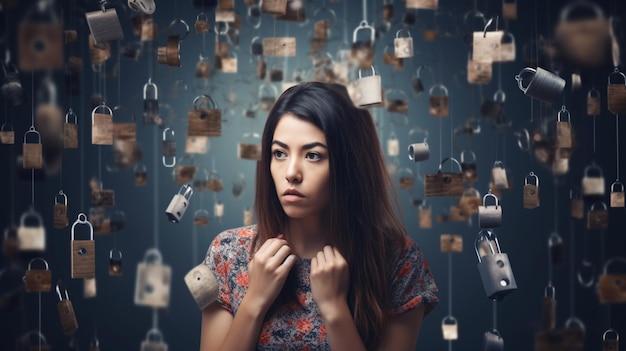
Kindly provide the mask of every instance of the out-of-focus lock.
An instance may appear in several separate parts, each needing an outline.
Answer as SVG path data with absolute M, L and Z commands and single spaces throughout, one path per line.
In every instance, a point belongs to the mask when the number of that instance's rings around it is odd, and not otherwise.
M 584 201 L 580 196 L 576 190 L 577 189 L 571 189 L 570 192 L 570 215 L 572 218 L 581 219 L 584 217 Z
M 183 25 L 186 29 L 185 33 L 181 36 L 177 34 L 169 35 L 165 46 L 157 48 L 157 59 L 159 63 L 163 64 L 167 64 L 168 66 L 181 67 L 180 54 L 180 43 L 185 39 L 189 32 L 189 26 L 184 20 L 180 19 L 176 19 L 170 24 L 169 28 L 170 32 L 174 26 L 179 23 Z
M 408 154 L 409 160 L 416 162 L 424 161 L 429 159 L 430 152 L 429 151 L 429 146 L 427 142 L 427 138 L 424 138 L 423 142 L 410 144 L 408 147 Z
M 456 318 L 452 316 L 447 316 L 443 318 L 441 326 L 444 341 L 445 340 L 458 340 L 458 323 Z
M 91 113 L 92 117 L 92 144 L 97 145 L 113 145 L 113 111 L 104 102 L 94 108 Z M 109 113 L 98 113 L 97 111 L 102 108 Z
M 90 341 L 89 351 L 100 351 L 99 341 L 97 337 L 95 337 Z
M 176 146 L 175 133 L 173 129 L 168 127 L 163 130 L 162 137 L 162 162 L 164 166 L 170 168 L 176 166 Z
M 55 197 L 55 202 L 53 208 L 53 224 L 56 229 L 61 229 L 67 227 L 69 224 L 68 214 L 67 207 L 67 195 L 61 189 Z M 59 198 L 62 198 L 62 202 L 58 202 Z
M 17 350 L 38 351 L 50 351 L 51 349 L 50 345 L 48 345 L 45 337 L 42 333 L 37 330 L 32 330 L 27 332 L 19 338 L 16 342 L 17 347 L 16 348 Z
M 611 73 L 608 78 L 607 95 L 607 109 L 612 113 L 616 115 L 621 115 L 626 114 L 626 75 L 618 70 L 618 68 L 615 68 L 614 72 Z M 615 82 L 615 78 L 612 82 L 612 76 L 619 76 L 624 83 Z
M 63 68 L 63 48 L 64 42 L 63 25 L 54 12 L 53 7 L 46 4 L 42 5 L 33 3 L 27 11 L 19 24 L 18 35 L 18 62 L 20 69 L 25 71 L 36 70 L 57 70 Z
M 146 14 L 150 15 L 154 13 L 156 9 L 156 5 L 154 1 L 155 0 L 128 0 L 128 6 L 133 10 L 137 12 L 142 12 Z
M 516 281 L 508 257 L 507 253 L 502 253 L 500 247 L 498 239 L 495 233 L 487 230 L 480 232 L 474 242 L 474 246 L 478 259 L 478 268 L 486 295 L 490 300 L 501 300 L 508 295 L 517 289 Z M 490 253 L 481 256 L 477 245 L 484 240 L 490 249 Z M 495 243 L 495 249 L 492 243 Z
M 504 351 L 504 343 L 503 339 L 497 329 L 493 329 L 484 333 L 483 337 L 484 349 L 486 351 Z
M 584 339 L 585 327 L 583 323 L 575 317 L 570 317 L 565 323 L 565 328 L 559 328 L 551 330 L 543 330 L 536 333 L 535 340 L 535 351 L 584 351 Z
M 15 106 L 19 105 L 23 102 L 24 98 L 23 89 L 21 82 L 19 78 L 19 73 L 16 66 L 13 63 L 9 66 L 13 69 L 8 71 L 9 65 L 3 62 L 2 67 L 5 78 L 4 82 L 0 88 L 0 90 L 3 96 L 11 105 Z
M 265 0 L 261 2 L 261 12 L 276 15 L 282 15 L 286 14 L 287 10 L 287 0 Z
M 213 192 L 220 192 L 224 189 L 223 182 L 218 172 L 214 170 L 209 173 L 209 174 L 207 178 L 206 185 L 207 189 Z
M 355 84 L 355 90 L 352 98 L 357 106 L 367 107 L 383 103 L 382 102 L 382 92 L 381 79 L 380 75 L 377 75 L 373 66 L 371 66 L 372 75 L 363 77 L 361 68 L 358 72 L 359 77 Z
M 194 24 L 194 28 L 196 33 L 199 34 L 204 34 L 209 32 L 210 28 L 210 26 L 207 15 L 203 12 L 201 12 L 196 16 L 196 20 Z
M 556 232 L 552 232 L 548 239 L 548 248 L 549 252 L 550 260 L 553 265 L 557 265 L 562 264 L 565 260 L 565 249 L 563 240 L 561 236 Z
M 201 94 L 203 95 L 196 96 L 193 101 L 193 109 L 188 111 L 188 128 L 187 135 L 191 137 L 214 137 L 221 136 L 222 115 L 222 111 L 219 107 L 214 99 L 209 94 Z
M 69 336 L 73 335 L 78 328 L 78 324 L 72 303 L 70 299 L 67 291 L 63 285 L 62 281 L 59 279 L 56 285 L 56 291 L 59 298 L 59 301 L 57 305 L 57 308 L 60 320 L 64 335 Z
M 464 189 L 463 195 L 458 199 L 458 205 L 464 213 L 469 214 L 478 214 L 478 207 L 482 205 L 482 198 L 478 190 L 472 187 Z
M 34 258 L 29 262 L 27 270 L 25 272 L 24 280 L 26 292 L 51 292 L 51 285 L 52 273 L 46 260 L 42 258 Z M 32 264 L 36 261 L 40 261 L 44 263 L 46 269 L 33 269 Z
M 602 344 L 602 351 L 619 351 L 619 334 L 615 329 L 611 328 L 609 328 L 603 333 Z
M 444 253 L 455 252 L 459 253 L 463 251 L 463 240 L 462 236 L 458 235 L 448 234 L 441 234 L 440 239 L 440 250 Z
M 108 271 L 110 276 L 122 276 L 123 274 L 122 257 L 122 253 L 119 249 L 115 248 L 110 250 L 109 257 L 110 257 L 109 262 L 109 269 Z
M 570 114 L 568 110 L 563 105 L 561 109 L 557 114 L 556 131 L 556 140 L 558 148 L 563 148 L 568 149 L 572 148 L 572 130 L 570 120 Z M 567 119 L 565 122 L 561 117 L 567 115 Z
M 359 25 L 353 30 L 353 40 L 349 57 L 351 62 L 360 69 L 366 69 L 374 64 L 374 51 L 375 33 L 375 29 L 365 21 L 361 21 Z M 368 40 L 358 41 L 358 31 L 369 31 L 369 35 Z
M 95 276 L 95 242 L 93 239 L 93 228 L 87 217 L 84 213 L 79 213 L 77 219 L 73 224 L 71 228 L 71 279 L 94 278 Z M 75 229 L 78 224 L 89 226 L 90 240 L 75 240 Z
M 270 111 L 279 95 L 278 90 L 274 84 L 268 83 L 264 83 L 259 86 L 259 91 L 258 95 L 259 101 L 259 108 L 261 111 L 268 112 Z
M 482 206 L 478 206 L 478 215 L 479 227 L 483 229 L 487 229 L 496 228 L 500 227 L 502 223 L 502 208 L 499 204 L 499 200 L 495 194 L 489 193 L 484 195 L 483 200 Z M 492 198 L 495 200 L 493 205 L 487 205 L 487 198 Z
M 147 83 L 143 86 L 143 123 L 146 124 L 161 125 L 163 121 L 159 114 L 158 88 L 156 84 L 152 81 L 152 78 L 149 78 Z
M 449 112 L 449 103 L 448 90 L 443 84 L 439 83 L 434 85 L 430 88 L 429 95 L 429 115 L 436 117 L 444 117 L 448 116 Z
M 599 91 L 594 87 L 588 92 L 587 99 L 587 106 L 586 104 L 587 115 L 592 116 L 597 116 L 601 114 L 601 96 Z
M 508 180 L 504 166 L 502 161 L 495 161 L 492 170 L 492 181 L 495 188 L 501 190 L 505 190 L 509 189 L 509 185 Z
M 393 130 L 392 129 L 386 143 L 387 148 L 387 155 L 393 157 L 398 156 L 399 152 L 399 140 L 397 136 Z
M 243 159 L 251 160 L 260 161 L 262 156 L 262 150 L 260 134 L 256 133 L 244 133 L 241 137 L 238 143 L 237 148 L 237 152 L 238 158 Z
M 531 209 L 539 207 L 540 203 L 539 196 L 539 178 L 531 171 L 525 178 L 525 182 L 523 190 L 523 204 L 524 208 Z M 532 179 L 532 183 L 529 182 L 529 178 Z
M 87 299 L 88 298 L 95 298 L 97 295 L 97 281 L 95 277 L 91 278 L 87 278 L 83 279 L 83 297 Z
M 601 201 L 599 201 L 592 204 L 587 214 L 587 230 L 603 230 L 608 228 L 609 214 L 608 209 L 605 203 Z M 599 204 L 601 208 L 598 207 Z
M 160 330 L 156 328 L 151 328 L 148 332 L 144 341 L 142 341 L 140 351 L 168 351 L 168 345 L 164 341 L 163 335 Z
M 195 226 L 199 226 L 201 227 L 206 226 L 209 224 L 210 218 L 208 211 L 205 209 L 198 209 L 194 214 L 193 221 Z
M 78 127 L 77 120 L 78 122 L 78 117 L 75 113 L 71 107 L 65 115 L 64 132 L 64 148 L 69 149 L 78 149 Z M 70 122 L 70 117 L 73 117 L 73 122 Z
M 413 40 L 410 33 L 407 29 L 401 29 L 396 32 L 396 36 L 394 40 L 394 53 L 397 58 L 408 58 L 413 57 L 414 50 L 413 49 Z M 400 37 L 401 33 L 405 33 L 407 37 Z
M 17 227 L 12 225 L 5 228 L 3 235 L 2 248 L 2 253 L 8 260 L 13 261 L 17 256 L 18 248 Z
M 138 263 L 135 288 L 134 303 L 137 305 L 155 308 L 166 308 L 169 306 L 170 296 L 171 274 L 171 266 L 163 264 L 161 252 L 156 248 L 151 248 L 145 253 L 143 262 Z
M 551 282 L 545 287 L 544 296 L 542 304 L 542 330 L 553 330 L 556 325 L 556 309 L 555 288 Z
M 460 155 L 461 163 L 461 167 L 463 174 L 465 184 L 466 183 L 473 183 L 477 181 L 477 175 L 476 156 L 474 152 L 470 150 L 463 150 Z M 465 156 L 467 152 L 472 156 L 472 160 L 467 160 Z
M 611 186 L 610 201 L 610 207 L 625 207 L 625 198 L 624 185 L 618 180 L 616 180 Z
M 599 300 L 601 304 L 614 303 L 626 303 L 626 258 L 617 256 L 611 258 L 605 262 L 602 273 L 599 277 L 598 284 L 598 290 Z M 622 263 L 622 273 L 609 273 L 609 266 L 616 264 L 617 263 Z
M 108 9 L 105 7 L 106 1 L 102 1 L 100 10 L 85 13 L 86 20 L 96 45 L 100 43 L 116 40 L 124 40 L 124 34 L 115 8 L 110 8 Z
M 174 223 L 178 223 L 182 218 L 189 205 L 190 199 L 193 193 L 193 188 L 187 184 L 183 184 L 180 189 L 178 193 L 174 195 L 165 212 L 167 216 L 168 220 Z
M 452 196 L 454 197 L 463 195 L 463 175 L 460 163 L 454 157 L 447 157 L 439 165 L 437 174 L 426 174 L 424 177 L 424 189 L 426 197 Z M 458 166 L 459 172 L 442 172 L 443 164 L 449 160 Z
M 202 310 L 216 300 L 218 296 L 219 290 L 217 281 L 208 266 L 203 262 L 190 270 L 185 276 L 184 280 L 187 286 L 198 306 Z
M 23 160 L 22 165 L 24 169 L 41 169 L 43 166 L 43 158 L 42 149 L 41 136 L 34 126 L 31 126 L 28 131 L 24 134 L 23 147 Z M 37 143 L 28 142 L 28 134 L 33 134 L 37 136 Z
M 43 252 L 46 248 L 46 232 L 41 215 L 33 208 L 31 208 L 22 214 L 17 232 L 18 248 L 19 251 L 32 251 Z M 26 221 L 30 218 L 34 218 L 36 222 L 27 224 Z
M 15 134 L 13 128 L 14 127 L 10 124 L 4 123 L 0 128 L 0 144 L 10 145 L 14 144 L 15 140 Z

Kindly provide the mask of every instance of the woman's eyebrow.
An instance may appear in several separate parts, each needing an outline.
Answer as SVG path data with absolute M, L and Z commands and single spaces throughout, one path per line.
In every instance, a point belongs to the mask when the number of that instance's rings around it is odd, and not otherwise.
M 311 142 L 313 143 L 306 144 L 301 147 L 305 150 L 308 150 L 318 146 L 327 149 L 327 146 L 320 142 Z M 283 148 L 288 150 L 289 148 L 290 147 L 286 144 L 278 140 L 273 140 L 272 145 L 276 144 Z

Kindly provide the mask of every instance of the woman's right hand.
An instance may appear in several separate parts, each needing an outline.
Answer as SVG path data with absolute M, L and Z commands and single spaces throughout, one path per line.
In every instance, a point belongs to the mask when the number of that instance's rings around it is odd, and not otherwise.
M 294 265 L 296 261 L 296 257 L 282 234 L 277 237 L 269 239 L 264 243 L 254 255 L 248 266 L 249 276 L 249 284 L 246 298 L 251 298 L 262 307 L 266 312 L 279 294 L 291 269 Z

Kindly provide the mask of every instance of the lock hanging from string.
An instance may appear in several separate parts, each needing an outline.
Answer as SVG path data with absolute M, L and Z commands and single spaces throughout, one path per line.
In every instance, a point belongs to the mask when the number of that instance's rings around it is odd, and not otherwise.
M 52 273 L 46 260 L 40 257 L 31 260 L 28 265 L 24 278 L 25 288 L 26 292 L 50 292 L 52 285 Z M 36 261 L 40 261 L 44 263 L 46 269 L 32 269 L 32 264 Z
M 501 252 L 499 241 L 495 233 L 488 230 L 482 230 L 475 239 L 474 246 L 476 254 L 478 258 L 478 268 L 486 295 L 490 300 L 501 300 L 511 293 L 517 290 L 517 284 L 507 254 Z M 479 252 L 478 246 L 481 241 L 485 241 L 491 252 L 481 256 Z M 492 243 L 495 242 L 495 249 Z
M 170 203 L 165 211 L 169 221 L 175 223 L 179 223 L 188 207 L 190 199 L 193 193 L 193 188 L 187 184 L 183 184 L 177 194 L 175 194 Z
M 95 242 L 93 236 L 93 227 L 84 213 L 79 213 L 77 219 L 73 224 L 71 228 L 71 279 L 91 278 L 95 278 Z M 90 233 L 90 240 L 75 240 L 75 229 L 78 224 L 88 226 Z
M 70 299 L 67 291 L 63 285 L 62 281 L 59 279 L 56 285 L 56 290 L 59 300 L 57 307 L 58 312 L 64 335 L 69 336 L 73 335 L 78 328 L 78 324 L 74 310 L 73 305 Z

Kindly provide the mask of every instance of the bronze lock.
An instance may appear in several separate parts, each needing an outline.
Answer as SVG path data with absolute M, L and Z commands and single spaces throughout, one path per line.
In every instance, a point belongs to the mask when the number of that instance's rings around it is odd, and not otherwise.
M 419 207 L 418 214 L 418 220 L 419 228 L 432 228 L 432 209 L 429 205 L 427 208 L 423 205 Z
M 464 213 L 469 214 L 478 214 L 478 207 L 482 205 L 482 198 L 479 192 L 474 188 L 466 188 L 461 196 L 458 201 L 458 205 Z
M 24 135 L 23 152 L 23 161 L 22 165 L 24 169 L 41 169 L 43 166 L 43 161 L 42 150 L 41 137 L 39 133 L 32 125 Z M 33 134 L 37 135 L 38 139 L 38 143 L 28 143 L 27 138 L 28 134 Z
M 197 78 L 201 78 L 208 79 L 210 76 L 210 72 L 211 66 L 210 62 L 207 58 L 202 55 L 201 54 L 199 60 L 196 65 L 195 75 Z
M 626 273 L 609 273 L 609 266 L 615 263 L 620 262 L 626 266 L 626 258 L 617 256 L 606 261 L 604 265 L 602 274 L 599 276 L 598 285 L 598 292 L 600 303 L 604 304 L 609 303 L 626 303 Z
M 69 149 L 78 149 L 78 127 L 77 122 L 78 118 L 71 107 L 65 115 L 64 132 L 64 148 Z M 74 121 L 72 122 L 69 121 L 70 116 L 74 116 Z
M 611 73 L 608 78 L 609 82 L 607 88 L 607 107 L 610 112 L 616 115 L 622 115 L 626 114 L 626 75 L 618 70 L 618 68 L 615 68 L 614 72 Z M 611 76 L 619 74 L 624 82 L 623 84 L 615 83 L 611 83 Z
M 550 330 L 544 330 L 536 333 L 535 338 L 535 351 L 584 351 L 584 326 L 580 320 L 574 317 L 572 317 L 566 321 L 565 328 L 558 328 Z M 574 326 L 573 323 L 579 324 Z
M 619 334 L 615 329 L 611 328 L 609 328 L 603 333 L 602 350 L 603 351 L 619 351 Z M 611 339 L 607 337 L 610 334 L 614 334 L 614 339 Z
M 587 115 L 593 116 L 597 116 L 601 114 L 601 100 L 600 93 L 597 89 L 593 88 L 588 92 L 587 99 Z
M 517 2 L 516 0 L 512 1 L 503 0 L 502 5 L 502 14 L 504 19 L 511 20 L 516 20 L 517 18 Z
M 77 219 L 73 224 L 71 228 L 71 279 L 90 278 L 95 278 L 95 242 L 93 239 L 93 228 L 91 224 L 84 213 L 80 213 Z M 74 240 L 75 232 L 75 228 L 77 224 L 88 225 L 90 232 L 90 240 Z
M 59 298 L 59 301 L 57 305 L 57 308 L 60 320 L 64 335 L 68 336 L 73 335 L 78 328 L 78 324 L 72 303 L 69 298 L 68 292 L 63 286 L 62 282 L 59 278 L 56 285 L 56 291 Z M 61 291 L 61 288 L 64 292 L 64 295 Z
M 28 20 L 24 20 L 19 24 L 18 35 L 18 62 L 20 69 L 25 71 L 36 70 L 57 70 L 63 68 L 63 48 L 64 42 L 63 25 L 59 22 L 33 22 Z
M 568 149 L 572 148 L 572 129 L 570 121 L 570 113 L 563 105 L 557 116 L 556 129 L 556 140 L 557 148 L 562 148 Z M 561 115 L 567 113 L 567 121 L 562 121 Z
M 581 219 L 584 217 L 584 201 L 580 196 L 576 194 L 575 189 L 571 189 L 570 192 L 570 215 L 572 218 Z
M 619 180 L 617 180 L 611 185 L 610 202 L 610 207 L 625 207 L 625 194 L 624 190 L 625 190 L 623 183 L 619 182 Z M 616 189 L 619 186 L 621 190 Z
M 51 285 L 52 273 L 49 269 L 48 263 L 45 259 L 41 258 L 34 258 L 29 262 L 28 267 L 25 273 L 24 279 L 26 292 L 51 292 Z M 31 267 L 33 262 L 38 260 L 41 261 L 45 264 L 45 269 L 32 269 Z
M 467 65 L 467 82 L 475 84 L 489 84 L 492 78 L 492 73 L 493 69 L 492 66 L 492 62 L 481 62 L 473 60 L 468 60 Z
M 464 191 L 463 184 L 463 175 L 460 163 L 453 157 L 446 158 L 439 164 L 438 173 L 434 174 L 426 174 L 424 178 L 425 196 L 429 197 L 432 196 L 462 196 Z M 449 160 L 456 163 L 459 169 L 459 173 L 442 173 L 443 164 Z
M 60 229 L 67 227 L 69 224 L 68 214 L 67 207 L 67 195 L 61 189 L 55 197 L 55 201 L 53 209 L 53 224 L 55 228 Z M 58 197 L 63 197 L 63 204 L 57 201 Z
M 188 183 L 192 181 L 195 175 L 197 169 L 196 166 L 189 166 L 179 165 L 175 167 L 175 179 L 177 184 L 183 184 Z
M 203 34 L 208 33 L 210 29 L 210 25 L 208 19 L 208 18 L 204 12 L 202 12 L 197 15 L 194 25 L 195 32 L 198 34 Z
M 469 213 L 467 213 L 463 212 L 462 208 L 458 206 L 454 205 L 450 207 L 449 211 L 449 215 L 448 217 L 450 222 L 464 222 L 468 221 L 470 217 Z
M 443 84 L 439 83 L 434 85 L 430 88 L 429 105 L 429 115 L 436 117 L 445 117 L 449 115 L 449 105 L 448 90 Z M 433 95 L 433 93 L 436 88 L 438 88 L 443 91 L 443 95 Z
M 542 304 L 542 330 L 553 330 L 556 325 L 556 309 L 555 288 L 551 282 L 545 287 L 544 296 Z
M 122 253 L 119 249 L 115 248 L 110 250 L 110 254 L 109 269 L 108 271 L 110 276 L 122 276 L 123 274 L 122 257 Z M 114 252 L 117 252 L 117 257 L 114 257 Z
M 180 45 L 181 37 L 178 35 L 169 35 L 166 44 L 167 45 L 162 47 L 158 47 L 157 52 L 157 59 L 160 64 L 167 64 L 168 66 L 179 67 L 181 66 L 180 57 Z
M 539 207 L 540 203 L 539 196 L 539 178 L 533 173 L 535 172 L 530 172 L 525 178 L 525 184 L 523 190 L 523 204 L 524 208 L 531 209 Z M 528 182 L 528 178 L 534 178 L 533 184 Z
M 463 239 L 461 235 L 445 234 L 440 235 L 440 248 L 441 252 L 446 253 L 451 252 L 455 252 L 459 253 L 463 251 Z
M 152 16 L 146 16 L 142 18 L 140 35 L 140 39 L 142 42 L 153 41 L 156 39 L 158 32 L 158 27 Z
M 216 171 L 211 171 L 209 174 L 207 181 L 207 187 L 210 191 L 215 192 L 221 192 L 223 189 L 223 183 L 218 172 Z
M 92 111 L 92 144 L 97 145 L 113 145 L 113 111 L 104 103 L 103 103 L 96 107 Z M 95 112 L 101 108 L 105 109 L 109 114 Z
M 609 214 L 607 206 L 604 202 L 600 201 L 592 204 L 590 209 L 587 213 L 587 230 L 603 230 L 608 228 L 608 218 Z M 599 203 L 603 208 L 601 209 L 596 209 L 596 205 Z

